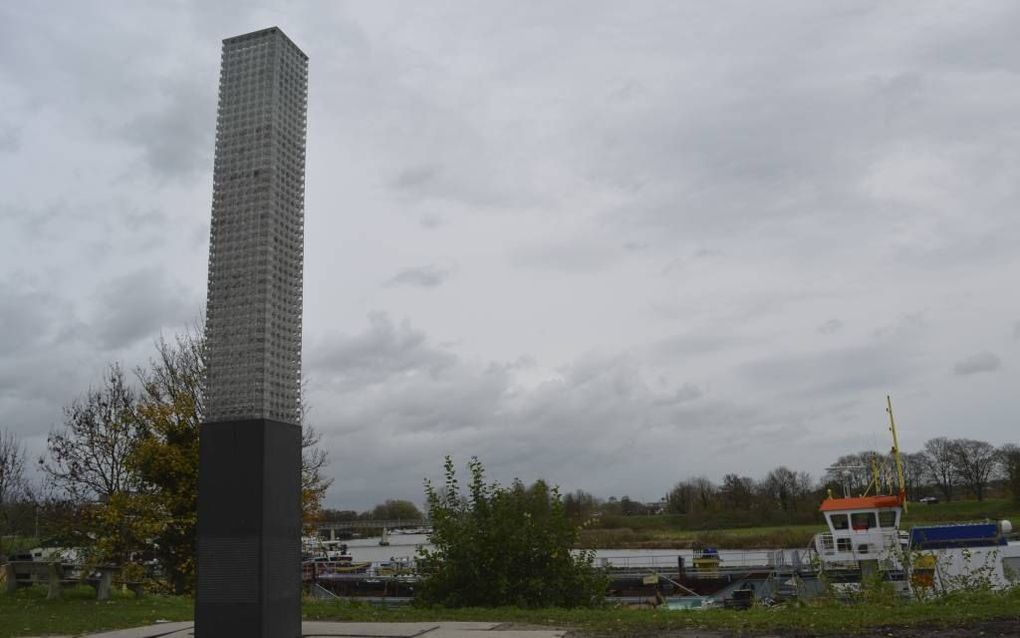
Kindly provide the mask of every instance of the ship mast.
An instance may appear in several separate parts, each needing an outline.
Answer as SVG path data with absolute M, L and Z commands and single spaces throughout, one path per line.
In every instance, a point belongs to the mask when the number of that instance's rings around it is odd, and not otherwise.
M 887 394 L 887 411 L 889 415 L 890 425 L 890 430 L 892 434 L 893 442 L 892 452 L 894 457 L 899 485 L 899 496 L 905 513 L 908 507 L 906 496 L 904 475 L 900 452 L 896 427 L 891 402 L 891 398 Z

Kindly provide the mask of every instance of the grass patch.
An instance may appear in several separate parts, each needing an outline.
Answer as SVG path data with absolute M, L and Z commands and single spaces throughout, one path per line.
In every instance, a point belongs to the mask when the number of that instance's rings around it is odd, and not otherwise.
M 112 592 L 109 601 L 96 601 L 94 588 L 86 586 L 66 589 L 62 600 L 46 600 L 47 589 L 41 586 L 21 588 L 14 594 L 0 593 L 0 638 L 12 638 L 18 636 L 36 636 L 54 634 L 71 635 L 152 624 L 161 619 L 175 621 L 193 619 L 193 601 L 189 598 L 150 595 L 137 600 L 132 593 Z
M 306 619 L 379 622 L 490 621 L 569 628 L 586 635 L 623 635 L 652 636 L 667 632 L 683 630 L 727 631 L 753 633 L 792 632 L 799 634 L 848 634 L 868 632 L 877 628 L 922 626 L 927 627 L 958 627 L 986 621 L 1020 620 L 1020 588 L 1004 593 L 975 593 L 952 596 L 933 602 L 847 605 L 830 601 L 769 609 L 755 608 L 747 611 L 715 610 L 693 612 L 615 608 L 595 609 L 545 609 L 533 610 L 509 608 L 430 609 L 373 607 L 364 604 L 341 602 L 306 601 L 304 611 Z
M 732 549 L 799 548 L 807 546 L 815 534 L 826 529 L 824 525 L 814 525 L 776 526 L 730 529 L 690 530 L 677 529 L 637 530 L 628 528 L 614 529 L 596 529 L 582 530 L 579 541 L 579 546 L 596 549 L 687 549 L 709 547 Z
M 1010 519 L 1016 522 L 1020 519 L 1020 508 L 1009 499 L 987 499 L 983 501 L 964 500 L 945 502 L 929 505 L 917 503 L 909 503 L 908 512 L 904 515 L 904 520 L 907 525 L 927 522 L 946 522 L 989 519 L 993 520 Z
M 34 537 L 18 536 L 3 536 L 0 540 L 0 555 L 9 555 L 14 553 L 31 549 L 39 546 L 39 539 Z
M 526 609 L 510 608 L 422 609 L 410 607 L 379 607 L 358 603 L 304 600 L 303 617 L 308 620 L 330 620 L 356 622 L 403 622 L 488 621 L 567 628 L 585 635 L 614 635 L 653 636 L 666 632 L 684 630 L 727 631 L 749 633 L 795 632 L 799 635 L 824 634 L 844 635 L 898 627 L 963 627 L 983 622 L 1008 620 L 1020 621 L 1020 587 L 1001 593 L 962 593 L 931 602 L 893 602 L 886 604 L 860 604 L 852 606 L 830 601 L 768 609 L 757 608 L 746 611 L 716 610 L 693 612 L 615 608 L 593 609 Z M 191 598 L 152 596 L 138 600 L 118 593 L 110 601 L 96 602 L 89 587 L 66 591 L 64 600 L 46 601 L 44 587 L 20 589 L 16 594 L 0 594 L 0 638 L 53 634 L 75 634 L 152 624 L 158 619 L 177 621 L 193 619 L 193 602 Z

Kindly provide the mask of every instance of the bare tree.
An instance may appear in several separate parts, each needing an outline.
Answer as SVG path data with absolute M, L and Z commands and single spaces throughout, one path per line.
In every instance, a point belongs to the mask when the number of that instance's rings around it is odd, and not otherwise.
M 980 501 L 984 500 L 986 489 L 998 466 L 999 456 L 995 448 L 987 442 L 970 439 L 954 439 L 951 446 L 954 468 L 961 481 L 973 494 Z
M 321 434 L 310 425 L 303 425 L 302 430 L 302 515 L 304 525 L 311 525 L 321 518 L 321 506 L 325 493 L 333 482 L 333 478 L 325 476 L 324 470 L 328 462 L 328 454 L 325 449 L 318 446 L 321 440 Z
M 718 488 L 709 478 L 702 476 L 691 478 L 690 481 L 694 488 L 694 493 L 696 501 L 696 506 L 699 511 L 710 511 L 714 506 L 718 492 Z
M 25 482 L 24 476 L 25 452 L 23 447 L 13 432 L 0 428 L 0 557 L 4 552 L 2 544 L 4 535 L 7 531 L 8 522 L 13 502 L 24 496 Z
M 806 473 L 793 471 L 783 465 L 771 471 L 760 485 L 766 496 L 775 502 L 785 512 L 796 511 L 800 500 L 810 492 L 811 484 L 810 476 Z
M 591 494 L 585 491 L 579 489 L 571 493 L 566 494 L 563 500 L 567 515 L 576 520 L 586 520 L 591 517 L 596 510 L 598 505 L 597 499 Z
M 924 453 L 920 452 L 916 452 L 902 455 L 905 488 L 909 498 L 916 498 L 920 496 L 921 490 L 923 489 L 928 476 L 928 470 Z
M 1014 503 L 1020 504 L 1020 446 L 1013 444 L 1006 444 L 998 449 L 999 461 L 1008 487 L 1011 493 Z
M 139 428 L 135 413 L 136 393 L 126 383 L 119 364 L 111 364 L 101 388 L 92 389 L 65 409 L 64 427 L 58 431 L 51 432 L 47 439 L 49 458 L 40 458 L 40 466 L 56 485 L 74 499 L 96 499 L 105 500 L 114 495 L 128 491 L 137 486 L 137 478 L 128 466 L 128 459 L 139 440 Z
M 827 468 L 824 481 L 838 484 L 846 496 L 861 495 L 867 490 L 873 479 L 873 464 L 884 465 L 884 459 L 882 453 L 870 450 L 840 456 L 833 465 Z
M 732 474 L 726 474 L 723 479 L 722 485 L 719 491 L 722 502 L 727 509 L 736 510 L 749 510 L 753 504 L 754 498 L 755 484 L 754 480 L 749 477 Z
M 25 463 L 25 450 L 14 433 L 5 429 L 0 429 L 0 516 L 4 506 L 23 495 L 23 491 L 25 487 L 24 471 Z
M 927 475 L 941 492 L 946 501 L 950 501 L 958 478 L 954 451 L 952 442 L 947 437 L 937 437 L 927 441 L 923 447 L 924 461 L 927 471 Z

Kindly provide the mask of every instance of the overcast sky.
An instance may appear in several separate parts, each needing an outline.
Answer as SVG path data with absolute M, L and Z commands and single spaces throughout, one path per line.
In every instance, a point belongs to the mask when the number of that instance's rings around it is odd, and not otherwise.
M 311 423 L 323 433 L 335 482 L 328 505 L 361 510 L 390 497 L 422 501 L 422 478 L 440 478 L 445 453 L 462 465 L 475 454 L 498 480 L 545 478 L 567 489 L 656 501 L 680 478 L 737 472 L 758 478 L 780 463 L 817 475 L 841 453 L 888 446 L 884 396 L 892 394 L 905 451 L 938 435 L 1018 442 L 1020 397 L 1020 4 L 1013 2 L 509 2 L 210 3 L 7 2 L 0 9 L 0 424 L 15 431 L 37 455 L 66 404 L 98 381 L 107 363 L 143 364 L 160 332 L 169 336 L 201 318 L 205 294 L 220 40 L 277 24 L 310 56 L 304 299 L 304 364 Z

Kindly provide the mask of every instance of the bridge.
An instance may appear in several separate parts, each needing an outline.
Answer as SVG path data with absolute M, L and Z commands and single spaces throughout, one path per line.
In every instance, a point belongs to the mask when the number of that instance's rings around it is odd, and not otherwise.
M 398 529 L 414 529 L 431 530 L 431 521 L 426 518 L 421 519 L 359 520 L 327 522 L 322 522 L 316 526 L 320 537 L 334 539 L 357 530 L 385 530 L 390 531 Z

